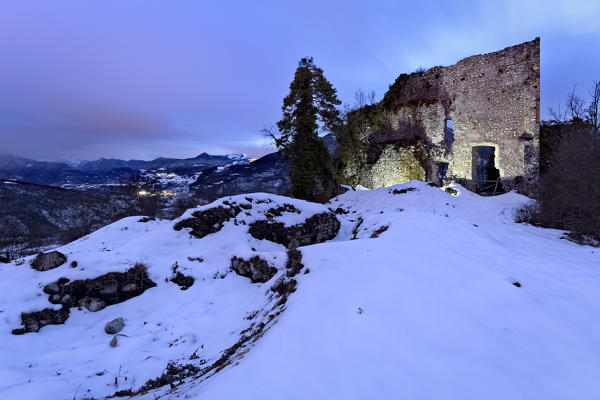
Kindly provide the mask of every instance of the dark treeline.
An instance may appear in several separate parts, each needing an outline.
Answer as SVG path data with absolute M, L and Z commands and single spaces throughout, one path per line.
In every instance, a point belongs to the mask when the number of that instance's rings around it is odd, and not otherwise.
M 542 226 L 568 230 L 572 238 L 581 242 L 591 243 L 600 241 L 600 123 L 599 119 L 600 93 L 600 80 L 593 84 L 588 96 L 584 97 L 577 96 L 574 91 L 568 96 L 563 109 L 550 110 L 553 120 L 542 122 L 540 137 L 540 180 L 538 200 L 538 206 L 525 212 L 526 216 L 521 215 L 519 219 L 524 219 Z

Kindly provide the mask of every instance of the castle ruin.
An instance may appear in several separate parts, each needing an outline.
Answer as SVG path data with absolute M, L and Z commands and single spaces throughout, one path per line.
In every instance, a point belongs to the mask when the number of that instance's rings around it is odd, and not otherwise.
M 414 179 L 431 181 L 439 184 L 453 179 L 473 190 L 480 192 L 516 189 L 530 195 L 536 187 L 539 171 L 540 67 L 540 38 L 536 39 L 492 53 L 468 57 L 449 67 L 434 67 L 424 71 L 400 75 L 392 85 L 380 103 L 363 107 L 348 114 L 349 133 L 340 136 L 340 172 L 345 183 L 362 185 L 369 188 L 388 186 Z

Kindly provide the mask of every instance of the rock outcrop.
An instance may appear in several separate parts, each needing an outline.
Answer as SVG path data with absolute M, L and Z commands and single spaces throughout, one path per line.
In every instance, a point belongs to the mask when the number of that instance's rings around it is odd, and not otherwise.
M 30 263 L 31 267 L 39 271 L 47 271 L 58 267 L 65 263 L 67 259 L 65 255 L 57 251 L 53 251 L 46 253 L 39 253 Z
M 287 250 L 287 254 L 286 269 L 287 269 L 286 276 L 291 277 L 297 275 L 304 266 L 301 261 L 302 261 L 302 254 L 298 249 L 293 248 Z
M 157 285 L 148 277 L 146 267 L 138 263 L 132 268 L 124 272 L 113 272 L 91 279 L 71 281 L 66 278 L 62 278 L 45 286 L 43 290 L 49 297 L 49 301 L 54 304 L 61 304 L 61 310 L 46 309 L 30 313 L 22 313 L 21 318 L 23 328 L 13 330 L 13 334 L 21 334 L 29 332 L 37 332 L 44 326 L 50 324 L 63 324 L 69 316 L 69 308 L 74 307 L 84 307 L 91 312 L 96 312 L 108 306 L 126 301 L 143 293 L 147 289 Z
M 231 260 L 231 269 L 240 275 L 250 278 L 254 282 L 266 282 L 272 278 L 277 272 L 277 268 L 270 266 L 268 262 L 258 256 L 255 256 L 247 260 L 242 258 L 234 257 Z
M 242 211 L 241 207 L 235 205 L 231 205 L 227 207 L 220 206 L 200 211 L 195 212 L 192 214 L 193 218 L 189 218 L 181 221 L 175 224 L 174 229 L 178 231 L 184 228 L 192 228 L 190 234 L 198 238 L 203 238 L 209 234 L 218 232 L 223 226 L 224 222 L 228 221 L 236 216 Z
M 297 281 L 294 279 L 289 279 L 282 275 L 276 281 L 271 288 L 271 290 L 277 293 L 282 296 L 287 296 L 292 293 L 296 291 Z
M 295 248 L 299 246 L 311 245 L 333 239 L 337 234 L 340 228 L 340 224 L 334 212 L 326 212 L 313 215 L 302 224 L 286 227 L 282 222 L 273 222 L 265 220 L 260 220 L 250 224 L 249 233 L 255 238 L 261 240 L 267 240 L 284 245 L 288 248 Z
M 14 329 L 12 333 L 16 335 L 23 334 L 29 332 L 38 332 L 43 326 L 54 324 L 63 324 L 69 316 L 70 311 L 69 307 L 64 306 L 57 310 L 49 308 L 43 309 L 44 310 L 28 313 L 21 313 L 21 319 L 23 328 Z
M 169 280 L 181 287 L 181 290 L 186 290 L 193 285 L 195 281 L 194 277 L 188 275 L 184 275 L 184 274 L 178 271 L 176 271 L 174 276 Z
M 63 278 L 56 282 L 49 284 L 44 288 L 44 292 L 50 294 L 49 299 L 50 303 L 72 306 L 80 305 L 82 302 L 88 304 L 92 303 L 89 299 L 97 299 L 102 301 L 107 306 L 114 304 L 120 303 L 141 294 L 147 289 L 157 285 L 148 277 L 146 267 L 138 263 L 132 268 L 124 272 L 112 272 L 92 279 L 78 280 L 68 283 L 69 279 Z M 55 290 L 58 285 L 58 291 Z

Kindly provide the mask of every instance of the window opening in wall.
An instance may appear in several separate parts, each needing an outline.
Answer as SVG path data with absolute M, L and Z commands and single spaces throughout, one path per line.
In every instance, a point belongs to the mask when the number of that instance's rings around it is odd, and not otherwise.
M 451 143 L 454 141 L 453 120 L 451 119 L 446 119 L 445 122 L 445 127 L 444 138 L 446 142 Z
M 437 176 L 441 184 L 443 181 L 447 179 L 448 163 L 444 162 L 439 162 L 438 164 L 437 162 L 438 170 Z

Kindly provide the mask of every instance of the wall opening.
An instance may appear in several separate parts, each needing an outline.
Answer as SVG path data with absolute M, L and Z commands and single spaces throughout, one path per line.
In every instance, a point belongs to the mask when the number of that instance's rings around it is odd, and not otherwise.
M 447 173 L 449 164 L 446 162 L 438 162 L 437 165 L 438 168 L 437 177 L 440 183 L 444 183 L 442 182 L 447 179 Z
M 453 120 L 451 119 L 446 119 L 445 121 L 445 125 L 444 138 L 447 143 L 451 143 L 454 141 Z
M 473 178 L 476 182 L 477 186 L 477 192 L 482 193 L 497 193 L 503 191 L 501 186 L 500 177 L 500 172 L 496 165 L 496 148 L 493 146 L 477 146 L 473 148 Z

